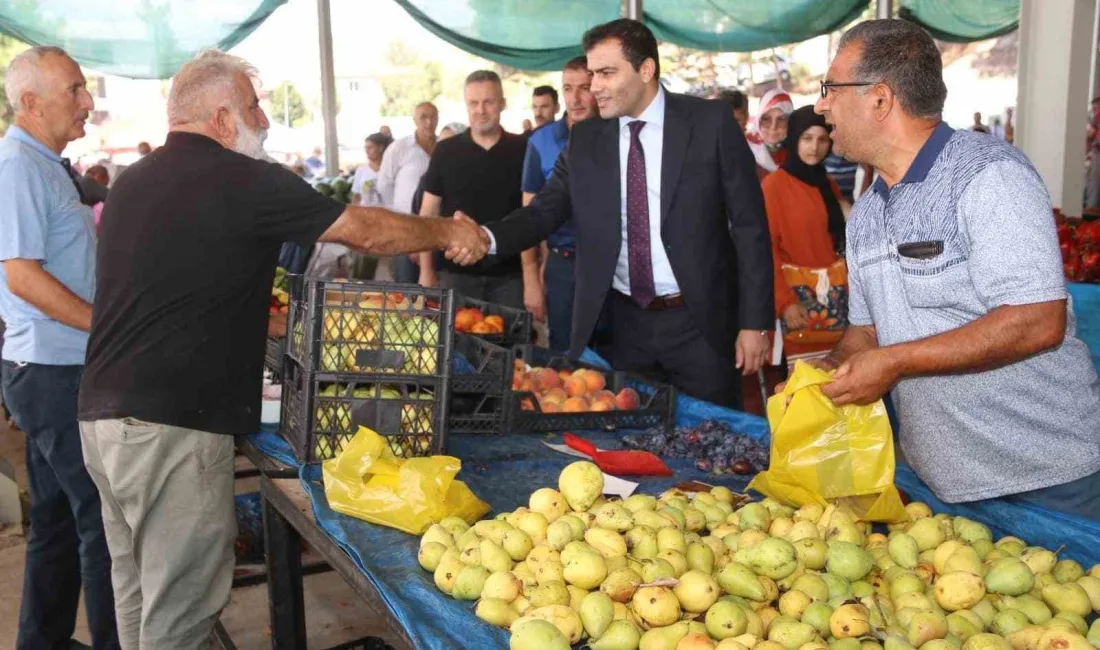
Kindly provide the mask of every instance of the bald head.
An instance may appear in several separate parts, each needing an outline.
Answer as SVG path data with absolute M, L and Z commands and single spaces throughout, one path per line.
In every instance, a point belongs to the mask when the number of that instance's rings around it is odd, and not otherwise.
M 51 149 L 60 152 L 66 144 L 83 136 L 85 123 L 95 103 L 86 88 L 86 81 L 77 63 L 61 48 L 49 46 L 37 46 L 22 52 L 13 59 L 6 73 L 5 88 L 18 125 Z
M 434 104 L 427 102 L 423 102 L 415 107 L 413 115 L 414 122 L 416 126 L 417 135 L 422 138 L 434 138 L 436 129 L 438 125 L 438 111 Z

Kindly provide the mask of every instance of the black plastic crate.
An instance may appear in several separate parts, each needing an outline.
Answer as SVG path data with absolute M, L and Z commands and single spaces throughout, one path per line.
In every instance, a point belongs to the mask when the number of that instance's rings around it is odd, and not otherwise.
M 496 315 L 501 317 L 504 322 L 504 333 L 481 333 L 463 332 L 502 346 L 510 346 L 532 343 L 532 318 L 530 313 L 524 309 L 519 309 L 475 299 L 455 293 L 455 310 L 466 308 L 478 308 L 484 316 Z
M 280 432 L 290 443 L 297 458 L 304 464 L 328 459 L 341 452 L 362 425 L 386 438 L 395 454 L 405 458 L 435 455 L 444 452 L 447 432 L 449 389 L 446 379 L 423 378 L 414 382 L 395 382 L 375 376 L 341 376 L 335 382 L 332 374 L 309 372 L 288 355 L 283 381 Z
M 425 378 L 444 380 L 449 376 L 453 338 L 454 295 L 452 290 L 420 287 L 416 285 L 372 282 L 335 282 L 294 276 L 290 279 L 291 295 L 288 323 L 289 339 L 286 353 L 307 371 L 334 376 L 329 381 L 342 381 L 344 377 L 361 380 L 366 375 L 397 383 L 419 381 Z
M 511 386 L 514 364 L 513 348 L 496 345 L 475 335 L 456 332 L 454 342 L 454 363 L 452 367 L 451 386 L 451 401 L 448 430 L 452 433 L 502 433 L 505 422 L 505 411 L 507 393 Z
M 526 391 L 509 391 L 505 411 L 507 415 L 506 430 L 510 432 L 529 432 L 637 429 L 668 425 L 674 421 L 676 406 L 676 390 L 671 386 L 649 381 L 628 373 L 606 369 L 572 360 L 567 357 L 533 345 L 515 346 L 516 358 L 522 360 L 529 366 L 563 370 L 590 369 L 598 371 L 604 375 L 607 389 L 617 393 L 626 388 L 633 388 L 640 395 L 637 409 L 629 410 L 570 412 L 543 412 L 534 393 Z
M 264 361 L 265 368 L 272 372 L 276 378 L 281 377 L 283 370 L 283 359 L 286 348 L 286 339 L 269 337 L 266 342 L 265 356 Z

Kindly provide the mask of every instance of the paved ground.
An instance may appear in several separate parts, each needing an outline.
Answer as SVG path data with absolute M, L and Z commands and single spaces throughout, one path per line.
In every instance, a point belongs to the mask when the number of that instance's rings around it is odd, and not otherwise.
M 347 585 L 332 572 L 305 577 L 305 600 L 309 634 L 309 649 L 326 648 L 365 636 L 380 634 L 375 613 L 360 601 Z M 21 527 L 0 525 L 0 582 L 5 588 L 0 590 L 0 650 L 14 649 L 24 565 L 25 543 Z M 231 603 L 222 616 L 222 622 L 240 650 L 258 650 L 270 647 L 269 617 L 266 584 L 233 590 Z M 18 483 L 25 487 L 24 435 L 0 423 L 0 457 L 14 465 Z M 78 618 L 75 638 L 86 643 L 90 640 L 82 612 Z M 256 490 L 254 479 L 239 481 L 238 492 Z

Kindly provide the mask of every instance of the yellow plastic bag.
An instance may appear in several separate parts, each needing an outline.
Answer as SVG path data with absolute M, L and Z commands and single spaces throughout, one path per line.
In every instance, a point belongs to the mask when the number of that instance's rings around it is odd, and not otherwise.
M 423 534 L 431 525 L 449 516 L 457 516 L 472 525 L 490 510 L 462 481 L 454 480 L 461 467 L 461 460 L 448 456 L 402 459 L 394 455 L 385 439 L 369 428 L 361 427 L 339 456 L 322 463 L 325 493 L 332 509 L 343 514 L 417 535 Z
M 803 362 L 796 362 L 794 370 L 783 391 L 768 399 L 767 411 L 771 432 L 770 462 L 768 470 L 756 476 L 748 487 L 788 505 L 802 506 L 808 503 L 833 504 L 846 508 L 861 520 L 894 523 L 906 521 L 908 517 L 894 483 L 895 459 L 892 432 L 883 401 L 866 406 L 848 405 L 838 407 L 822 393 L 820 386 L 832 381 L 831 374 Z

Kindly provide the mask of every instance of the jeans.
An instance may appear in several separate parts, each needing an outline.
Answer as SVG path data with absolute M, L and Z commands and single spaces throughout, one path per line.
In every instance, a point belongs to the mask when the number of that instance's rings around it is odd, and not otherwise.
M 392 272 L 394 282 L 402 283 L 415 284 L 419 283 L 420 267 L 409 258 L 408 255 L 399 255 L 392 258 L 393 263 Z
M 550 250 L 546 263 L 545 274 L 545 286 L 549 335 L 549 346 L 552 351 L 566 352 L 570 349 L 575 285 L 574 268 L 574 259 Z
M 85 608 L 94 649 L 119 649 L 111 577 L 111 563 L 103 525 L 98 490 L 86 470 L 77 420 L 77 396 L 83 366 L 56 366 L 2 362 L 2 391 L 15 420 L 26 436 L 26 457 L 31 507 L 17 645 L 18 650 L 69 649 L 82 584 L 85 592 Z
M 1100 521 L 1100 471 L 1085 477 L 1063 484 L 1008 496 L 1004 500 L 1033 504 L 1057 511 L 1077 515 L 1095 521 Z

